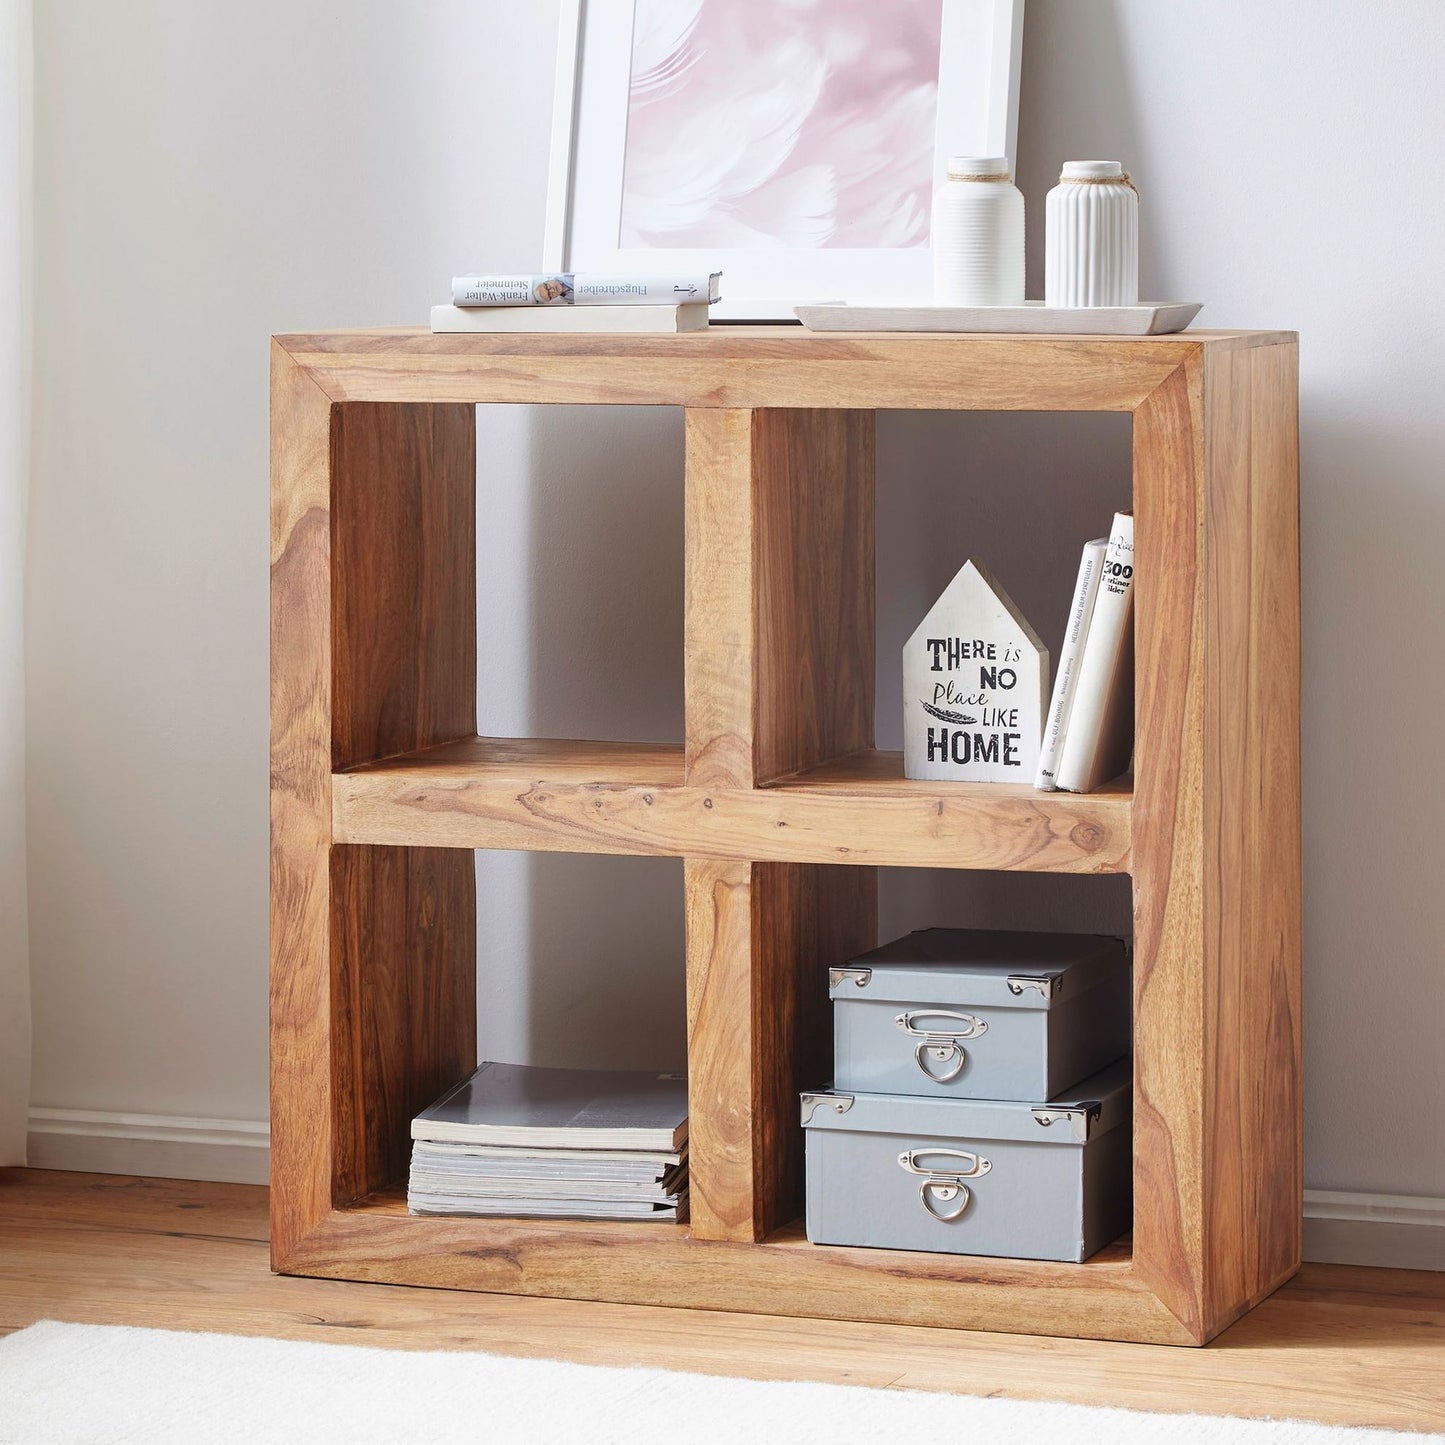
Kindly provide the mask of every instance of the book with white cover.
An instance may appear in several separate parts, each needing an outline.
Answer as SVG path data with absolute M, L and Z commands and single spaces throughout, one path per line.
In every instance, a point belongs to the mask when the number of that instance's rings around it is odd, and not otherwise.
M 583 1200 L 625 1200 L 663 1204 L 670 1203 L 680 1187 L 685 1184 L 685 1176 L 676 1171 L 667 1179 L 646 1184 L 609 1181 L 550 1179 L 478 1179 L 464 1173 L 420 1165 L 414 1161 L 409 1181 L 409 1198 L 444 1195 L 455 1198 L 526 1200 L 543 1202 L 558 1199 Z
M 513 1168 L 520 1162 L 544 1172 L 551 1171 L 566 1173 L 576 1170 L 584 1162 L 589 1172 L 620 1177 L 658 1177 L 660 1173 L 685 1161 L 687 1157 L 687 1147 L 676 1150 L 632 1150 L 555 1148 L 527 1148 L 503 1145 L 483 1145 L 450 1142 L 423 1147 L 444 1149 L 449 1157 L 473 1161 L 478 1172 Z
M 683 1075 L 632 1071 L 573 1070 L 487 1062 L 412 1121 L 412 1140 L 507 1145 L 529 1148 L 613 1149 L 679 1151 L 687 1136 L 687 1086 Z
M 595 1195 L 599 1197 L 644 1195 L 660 1197 L 673 1192 L 686 1177 L 686 1166 L 679 1162 L 624 1167 L 616 1163 L 591 1161 L 588 1150 L 569 1151 L 576 1162 L 565 1164 L 539 1159 L 530 1150 L 514 1149 L 515 1161 L 481 1159 L 466 1153 L 462 1146 L 415 1141 L 413 1147 L 410 1175 L 412 1189 L 421 1181 L 442 1180 L 464 1191 L 473 1190 L 483 1193 L 523 1193 Z M 678 1160 L 678 1155 L 654 1154 L 654 1160 Z
M 675 1222 L 685 1217 L 688 1196 L 685 1189 L 675 1200 L 666 1204 L 650 1204 L 624 1200 L 575 1200 L 467 1199 L 438 1196 L 409 1201 L 409 1212 L 420 1215 L 461 1215 L 487 1217 L 590 1218 L 624 1221 Z
M 1131 513 L 1122 512 L 1115 515 L 1093 612 L 1085 637 L 1078 667 L 1078 680 L 1055 776 L 1057 789 L 1087 793 L 1127 770 L 1132 755 L 1134 686 L 1133 641 L 1134 520 Z
M 1049 710 L 1046 719 L 1035 786 L 1044 790 L 1056 790 L 1055 774 L 1075 693 L 1078 676 L 1077 666 L 1096 600 L 1100 576 L 1108 544 L 1107 537 L 1085 543 L 1069 613 Z
M 720 300 L 720 272 L 679 275 L 629 275 L 559 272 L 536 274 L 478 274 L 453 277 L 452 302 L 459 307 L 540 307 L 707 304 Z
M 446 1171 L 414 1170 L 409 1181 L 410 1196 L 445 1194 L 455 1198 L 549 1200 L 553 1199 L 630 1200 L 637 1202 L 669 1203 L 683 1180 L 673 1180 L 666 1187 L 660 1182 L 649 1185 L 557 1180 L 477 1180 L 463 1174 L 452 1174 Z
M 669 334 L 705 329 L 709 324 L 709 310 L 706 302 L 681 305 L 650 305 L 591 307 L 499 307 L 491 308 L 438 305 L 431 308 L 430 329 L 435 334 L 648 333 Z
M 542 1150 L 503 1146 L 490 1147 L 444 1142 L 413 1141 L 413 1163 L 429 1167 L 432 1160 L 442 1160 L 447 1169 L 462 1170 L 477 1178 L 528 1177 L 578 1178 L 654 1182 L 682 1166 L 687 1157 L 687 1151 L 617 1151 L 584 1149 Z

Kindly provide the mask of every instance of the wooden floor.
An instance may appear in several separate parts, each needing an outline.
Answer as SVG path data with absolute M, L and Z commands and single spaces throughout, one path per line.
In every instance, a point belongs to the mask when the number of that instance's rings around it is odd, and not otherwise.
M 1179 1411 L 1310 1418 L 1333 1423 L 1445 1431 L 1445 1274 L 1313 1265 L 1207 1348 L 1198 1350 L 533 1299 L 276 1277 L 268 1269 L 266 1191 L 258 1187 L 27 1170 L 0 1170 L 0 1334 L 43 1318 L 212 1331 L 412 1349 L 477 1349 L 605 1364 L 642 1364 L 752 1377 L 805 1379 Z

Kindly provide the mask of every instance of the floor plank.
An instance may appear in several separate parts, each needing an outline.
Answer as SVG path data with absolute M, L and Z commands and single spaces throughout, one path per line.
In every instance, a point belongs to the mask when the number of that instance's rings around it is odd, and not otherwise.
M 765 1378 L 807 1379 L 1177 1411 L 1302 1417 L 1340 1424 L 1445 1431 L 1445 1275 L 1314 1265 L 1204 1350 L 1193 1350 L 473 1294 L 272 1276 L 267 1261 L 266 1191 L 258 1187 L 5 1169 L 0 1172 L 0 1334 L 44 1318 L 224 1332 L 414 1349 L 477 1349 L 606 1364 L 641 1364 Z

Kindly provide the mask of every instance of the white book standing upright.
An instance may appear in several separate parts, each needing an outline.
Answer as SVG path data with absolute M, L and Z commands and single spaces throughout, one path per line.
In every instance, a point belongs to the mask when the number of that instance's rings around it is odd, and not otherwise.
M 1107 537 L 1087 542 L 1084 547 L 1044 731 L 1035 786 L 1043 790 L 1056 791 L 1055 775 L 1077 686 L 1079 661 L 1097 597 L 1100 577 L 1108 544 Z
M 1115 515 L 1092 615 L 1077 668 L 1078 678 L 1054 778 L 1056 789 L 1087 793 L 1128 769 L 1133 745 L 1133 606 L 1134 529 L 1132 513 L 1122 512 Z

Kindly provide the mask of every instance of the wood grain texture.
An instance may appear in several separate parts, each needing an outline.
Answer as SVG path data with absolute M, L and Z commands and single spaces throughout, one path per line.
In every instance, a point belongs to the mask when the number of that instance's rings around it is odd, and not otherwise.
M 1205 1026 L 1212 1088 L 1205 1136 L 1210 1314 L 1219 1321 L 1266 1294 L 1297 1268 L 1300 1259 L 1302 1186 L 1300 963 L 1301 863 L 1299 729 L 1299 557 L 1296 357 L 1292 347 L 1222 353 L 1205 362 L 1208 546 L 1207 550 L 1205 740 L 1206 744 L 1207 946 L 1218 962 L 1206 977 Z
M 237 1240 L 266 1245 L 270 1230 L 267 1208 L 269 1192 L 264 1186 L 15 1167 L 0 1169 L 0 1221 L 10 1226 L 91 1228 L 117 1234 L 165 1233 L 177 1239 L 191 1235 L 211 1241 Z
M 768 1237 L 802 1213 L 804 1202 L 804 1134 L 801 1128 L 799 1095 L 803 1090 L 826 1086 L 832 1077 L 832 1013 L 827 970 L 877 946 L 877 876 L 873 868 L 756 863 L 752 872 L 752 1034 L 756 1053 L 754 1071 L 757 1106 L 754 1131 L 756 1169 L 765 1187 L 755 1194 L 755 1223 L 761 1237 Z
M 331 796 L 331 629 L 330 528 L 331 402 L 280 346 L 273 345 L 271 381 L 271 572 L 270 1003 L 271 1177 L 276 1207 L 272 1236 L 276 1259 L 284 1259 L 331 1208 L 333 1165 L 330 1130 L 317 1124 L 333 1116 L 328 1041 L 331 1020 L 328 891 Z
M 687 778 L 700 787 L 748 788 L 754 780 L 755 679 L 757 650 L 752 611 L 754 527 L 751 485 L 753 461 L 753 413 L 741 410 L 689 410 L 685 422 L 686 455 L 684 676 Z
M 1202 511 L 1203 437 L 1196 423 L 1203 382 L 1198 365 L 1181 367 L 1134 416 L 1134 498 L 1136 554 L 1136 734 L 1133 839 L 1134 918 L 1135 1240 L 1137 1268 L 1191 1334 L 1207 1337 L 1204 1315 L 1205 1228 L 1203 1139 L 1205 1096 L 1203 905 L 1204 892 Z
M 1431 1363 L 1445 1348 L 1445 1274 L 1310 1265 L 1207 1349 L 1186 1352 L 1143 1345 L 1063 1338 L 1046 1344 L 1022 1335 L 816 1319 L 806 1325 L 774 1315 L 624 1305 L 276 1276 L 266 1272 L 266 1191 L 255 1187 L 0 1169 L 0 1334 L 46 1319 L 347 1343 L 408 1350 L 473 1350 L 619 1366 L 641 1365 L 765 1379 L 797 1379 L 1167 1411 L 1316 1420 L 1335 1425 L 1445 1432 L 1445 1385 Z
M 1207 1340 L 1288 1277 L 1299 1265 L 1301 1202 L 1300 922 L 1298 520 L 1295 350 L 1290 346 L 1228 350 L 1184 366 L 1135 416 L 1139 673 L 1133 841 L 1135 891 L 1136 1265 L 1187 1328 Z
M 800 1211 L 802 1177 L 797 1092 L 827 1075 L 826 967 L 876 943 L 876 880 L 872 870 L 749 861 L 769 856 L 764 840 L 790 832 L 783 819 L 761 828 L 754 785 L 872 744 L 874 681 L 874 424 L 872 412 L 771 410 L 689 412 L 687 424 L 686 788 L 647 793 L 640 807 L 596 808 L 591 814 L 678 825 L 676 843 L 686 847 L 691 1221 L 697 1239 L 757 1240 Z M 735 862 L 710 859 L 710 840 L 731 835 L 744 849 Z
M 1248 1103 L 1258 1109 L 1259 1130 L 1251 1166 L 1256 1185 L 1247 1213 L 1258 1250 L 1249 1298 L 1256 1302 L 1293 1273 L 1300 1264 L 1303 1181 L 1303 940 L 1301 622 L 1298 349 L 1294 345 L 1251 351 L 1251 569 L 1250 662 L 1251 738 L 1246 796 L 1259 801 L 1249 840 L 1255 869 L 1248 883 L 1253 945 L 1241 962 L 1254 981 L 1250 1006 L 1240 1026 L 1241 1046 L 1260 1049 Z M 1222 907 L 1239 906 L 1242 900 L 1223 899 Z
M 794 1224 L 764 1242 L 704 1239 L 680 1226 L 527 1220 L 427 1219 L 408 1215 L 399 1189 L 335 1212 L 304 1244 L 305 1274 L 647 1304 L 681 1304 L 705 1309 L 784 1310 L 812 1317 L 1184 1343 L 1189 1340 L 1181 1325 L 1134 1275 L 1126 1245 L 1117 1245 L 1083 1264 L 977 1258 L 811 1245 Z
M 1203 976 L 1206 1074 L 1216 1078 L 1202 1137 L 1206 1260 L 1202 1280 L 1210 1310 L 1215 1298 L 1248 1300 L 1259 1248 L 1250 1231 L 1238 1228 L 1255 1180 L 1249 1126 L 1242 1111 L 1267 1105 L 1265 1099 L 1248 1099 L 1260 1060 L 1247 1052 L 1255 1042 L 1246 1015 L 1254 985 L 1250 952 L 1252 869 L 1261 861 L 1251 854 L 1249 813 L 1263 800 L 1247 797 L 1252 703 L 1249 614 L 1251 605 L 1250 355 L 1229 353 L 1209 363 L 1202 378 L 1205 394 L 1199 414 L 1206 440 L 1203 509 L 1206 532 L 1203 587 L 1205 776 L 1202 781 L 1205 864 L 1204 957 L 1211 966 Z M 1214 1239 L 1211 1224 L 1230 1232 L 1232 1239 Z M 1259 985 L 1271 984 L 1267 967 Z
M 699 1240 L 761 1241 L 802 1211 L 802 1130 L 799 1124 L 799 1092 L 826 1082 L 830 1074 L 831 1021 L 826 970 L 875 945 L 877 938 L 877 888 L 873 869 L 690 861 L 685 864 L 688 976 L 690 1210 L 692 1235 Z
M 348 1204 L 403 1175 L 410 1159 L 410 1120 L 476 1066 L 476 900 L 474 858 L 471 850 L 344 846 L 331 849 L 332 981 L 331 1054 L 336 1125 L 333 1197 L 337 1205 Z
M 1273 343 L 1283 334 L 1186 332 L 1177 336 L 1089 338 L 1022 336 L 812 334 L 799 327 L 745 326 L 668 336 L 575 335 L 455 336 L 406 329 L 289 335 L 278 340 L 336 401 L 466 403 L 587 403 L 679 405 L 691 408 L 793 408 L 980 410 L 1134 410 L 1187 357 L 1211 349 Z
M 755 1124 L 759 1106 L 759 1065 L 753 1015 L 752 863 L 687 860 L 684 865 L 686 943 L 689 1123 L 689 1214 L 692 1233 L 699 1239 L 754 1241 L 762 1236 L 758 1216 L 765 1182 L 760 1175 Z
M 273 354 L 272 544 L 272 1099 L 273 1260 L 282 1269 L 328 1210 L 393 1178 L 410 1112 L 475 1051 L 471 1003 L 475 942 L 472 855 L 425 850 L 337 851 L 331 847 L 331 768 L 475 731 L 473 416 L 467 407 L 336 407 L 279 347 Z
M 843 756 L 758 789 L 694 786 L 684 782 L 682 749 L 649 745 L 533 740 L 473 739 L 337 774 L 333 780 L 334 836 L 338 842 L 799 862 L 1098 873 L 1128 870 L 1131 798 L 1127 783 L 1090 795 L 1040 792 L 1027 785 L 939 784 L 903 778 L 901 754 L 868 750 Z
M 751 605 L 755 646 L 754 780 L 760 783 L 872 746 L 874 738 L 875 638 L 874 412 L 851 411 L 785 411 L 772 409 L 753 412 L 752 441 L 753 572 Z
M 682 786 L 685 776 L 683 747 L 675 744 L 544 738 L 502 738 L 470 736 L 407 754 L 356 765 L 334 781 L 353 780 L 358 785 L 390 786 L 395 783 L 448 785 L 496 775 L 548 784 L 594 782 L 623 785 L 640 784 L 668 787 Z
M 768 409 L 692 411 L 687 414 L 685 687 L 687 778 L 692 785 L 743 789 L 873 743 L 874 647 L 873 413 Z
M 467 406 L 349 405 L 338 409 L 332 433 L 333 766 L 339 768 L 471 735 L 476 732 L 476 610 L 466 599 L 475 597 L 475 409 Z

